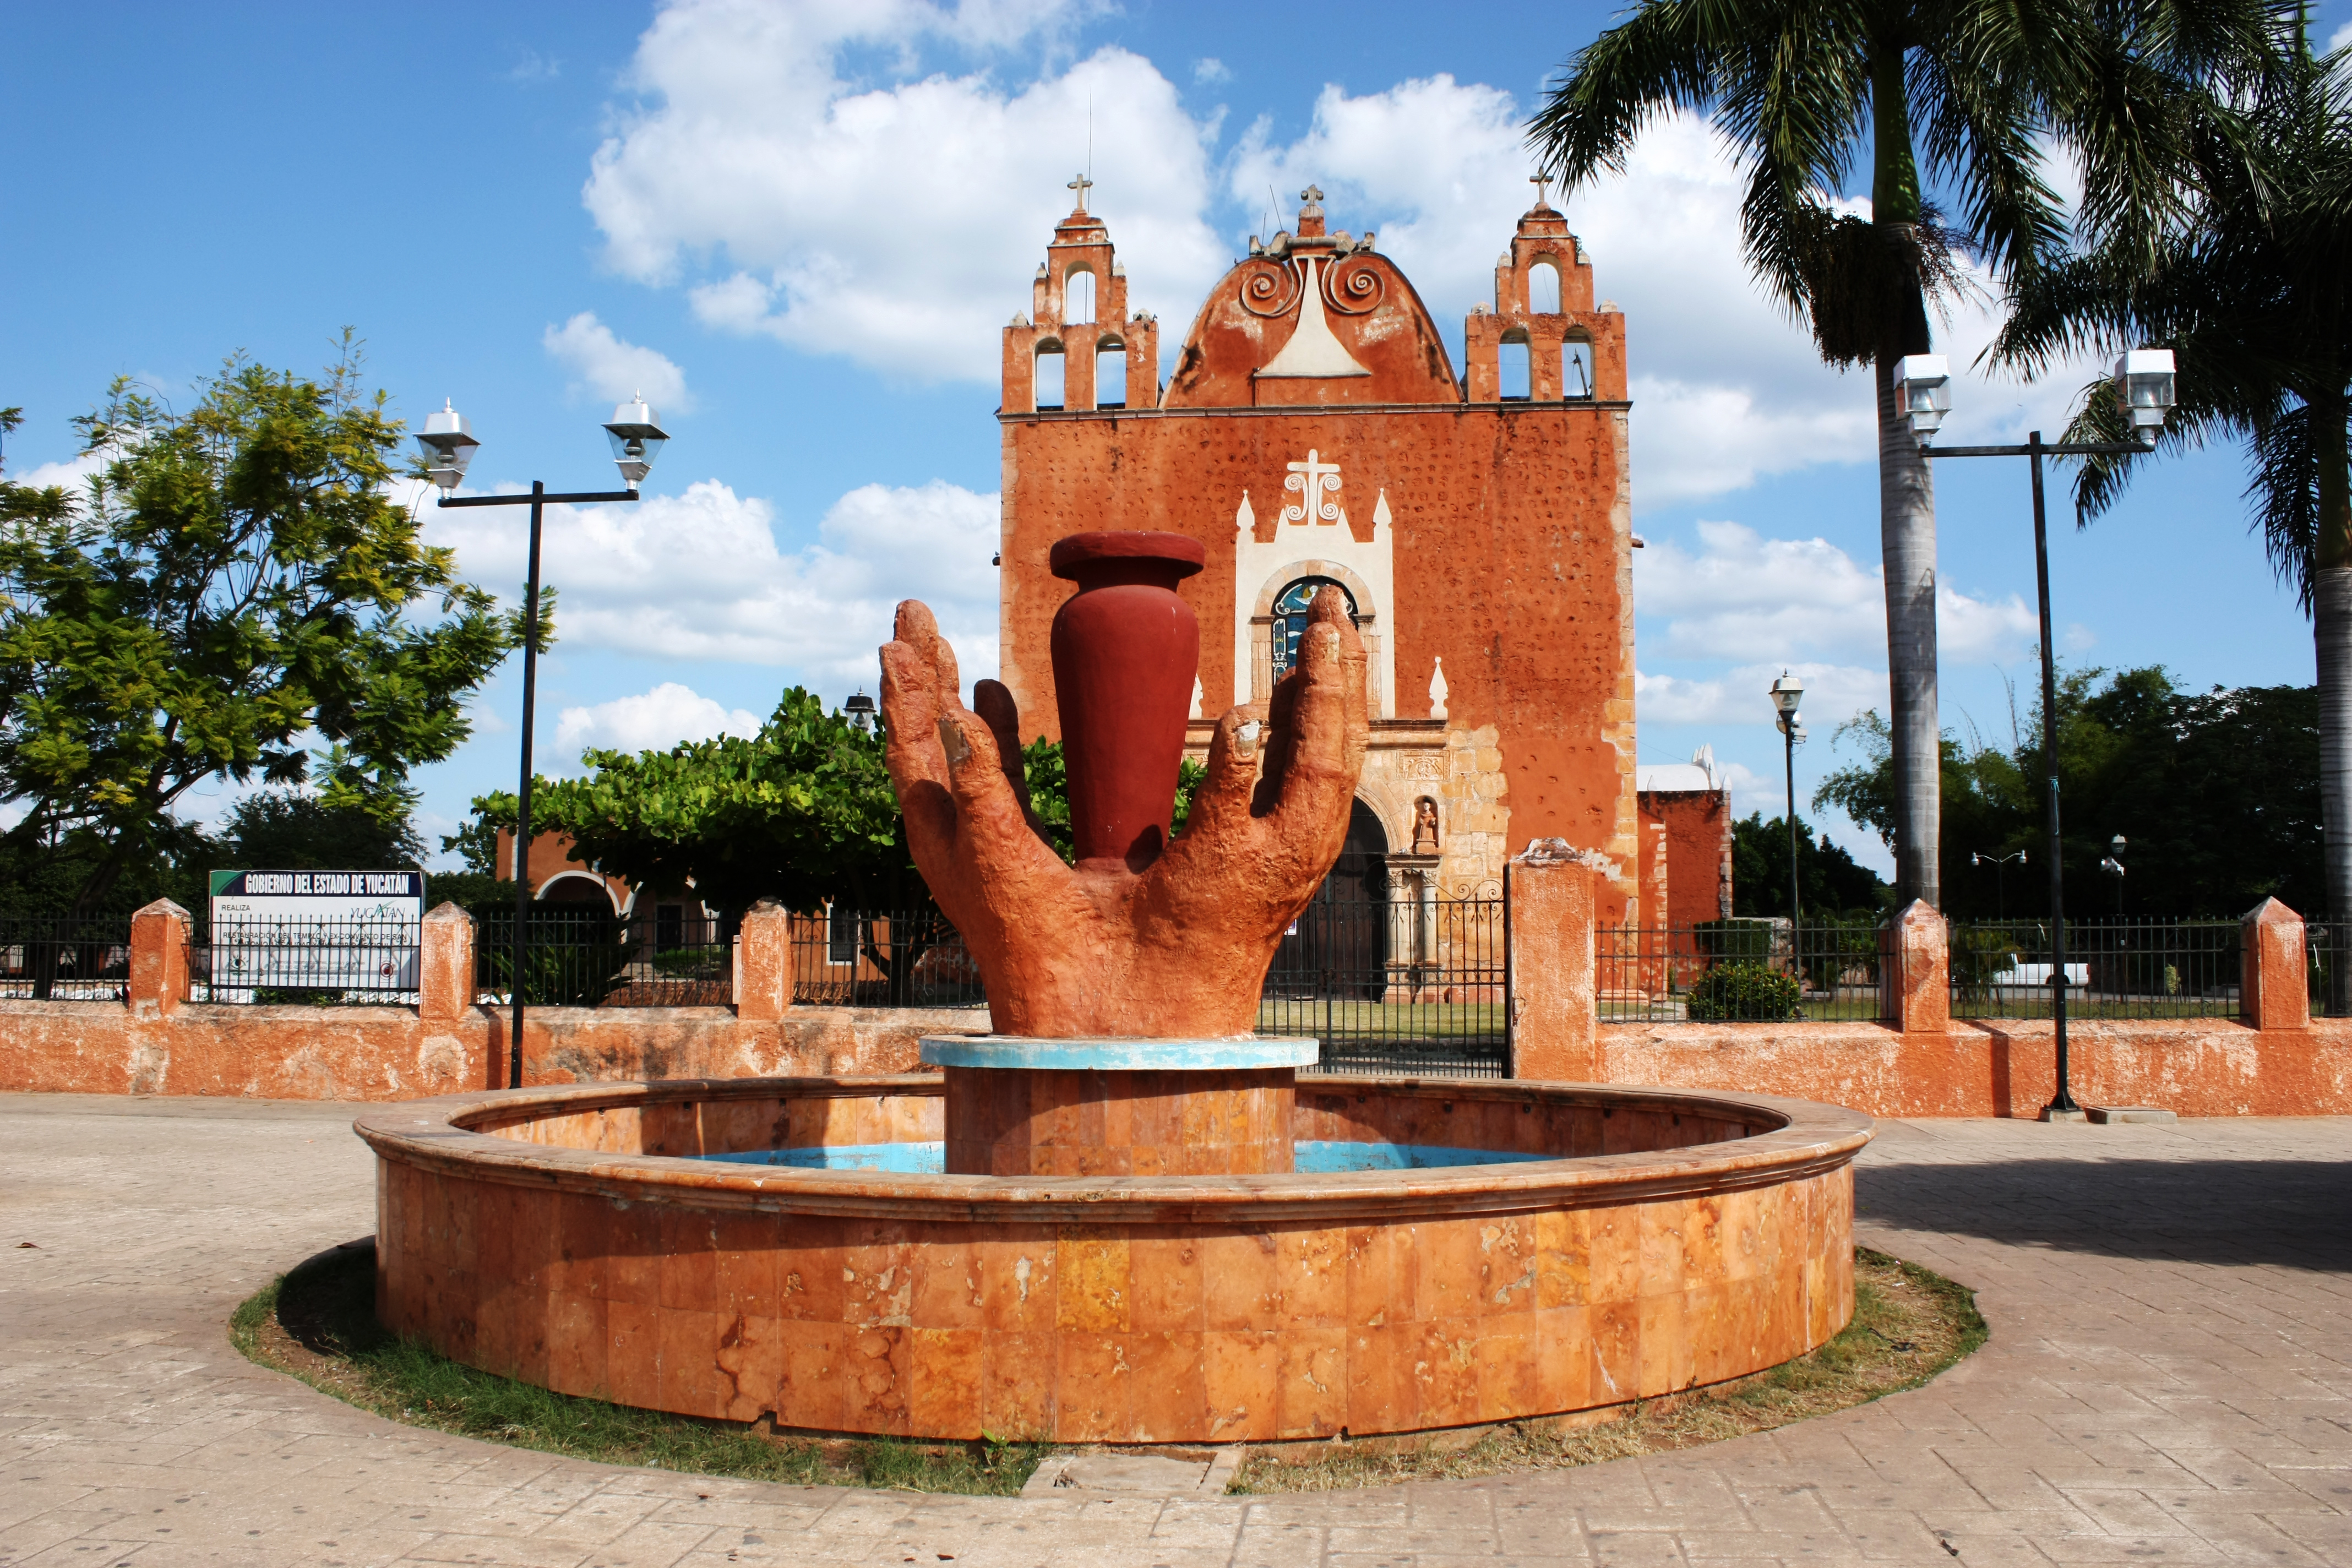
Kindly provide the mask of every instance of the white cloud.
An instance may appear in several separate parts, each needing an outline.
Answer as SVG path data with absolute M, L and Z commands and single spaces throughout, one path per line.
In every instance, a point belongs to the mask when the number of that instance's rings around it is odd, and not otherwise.
M 745 710 L 730 710 L 679 683 L 665 681 L 644 693 L 562 710 L 557 730 L 557 748 L 571 753 L 592 748 L 632 752 L 667 749 L 683 742 L 707 740 L 726 732 L 745 737 L 757 732 L 761 721 L 758 716 Z
M 1673 539 L 1653 539 L 1634 558 L 1636 613 L 1666 620 L 1664 636 L 1644 638 L 1644 647 L 1674 658 L 1745 658 L 1768 651 L 1788 657 L 1882 653 L 1886 642 L 1882 569 L 1861 562 L 1824 540 L 1769 539 L 1738 521 L 1702 521 L 1696 527 L 1701 547 L 1696 554 Z M 2024 656 L 2038 636 L 2036 614 L 2014 594 L 1994 601 L 1977 598 L 1938 583 L 1938 660 L 1944 664 L 2004 663 Z
M 18 476 L 9 476 L 9 481 L 37 489 L 56 487 L 79 493 L 89 478 L 100 470 L 113 457 L 113 453 L 101 451 L 82 454 L 69 459 L 41 464 Z
M 650 284 L 688 283 L 698 316 L 721 330 L 767 334 L 801 350 L 839 354 L 908 380 L 993 380 L 1001 367 L 997 328 L 1029 303 L 1028 281 L 1070 199 L 1063 184 L 1086 154 L 1091 103 L 1095 199 L 1124 252 L 1153 258 L 1134 279 L 1136 307 L 1184 316 L 1228 259 L 1201 215 L 1208 194 L 1208 128 L 1183 112 L 1176 88 L 1147 60 L 1115 47 L 1011 89 L 985 70 L 865 88 L 842 68 L 845 49 L 895 50 L 911 78 L 926 44 L 984 50 L 1055 38 L 1084 8 L 1050 3 L 941 7 L 908 2 L 780 7 L 731 0 L 689 0 L 664 10 L 640 39 L 630 79 L 643 98 L 597 151 L 583 195 L 620 272 Z
M 687 659 L 716 659 L 785 667 L 813 681 L 874 686 L 877 657 L 897 601 L 912 596 L 928 602 L 957 648 L 966 679 L 992 674 L 997 658 L 996 569 L 990 564 L 1001 530 L 999 500 L 938 480 L 917 487 L 865 486 L 842 497 L 820 521 L 817 542 L 789 552 L 779 548 L 771 504 L 706 479 L 676 496 L 654 496 L 636 505 L 547 509 L 544 578 L 560 591 L 556 617 L 562 645 Z M 428 509 L 427 538 L 457 548 L 464 574 L 512 598 L 523 575 L 527 527 L 520 509 L 467 512 L 463 528 Z
M 1706 679 L 1636 673 L 1636 721 L 1643 724 L 1769 725 L 1776 714 L 1767 691 L 1784 669 L 1801 678 L 1806 689 L 1801 708 L 1810 738 L 1825 739 L 1837 726 L 1867 707 L 1885 708 L 1888 680 L 1884 668 L 1797 661 L 1785 664 L 1742 664 Z
M 546 351 L 573 374 L 573 392 L 616 404 L 639 393 L 660 412 L 689 413 L 693 405 L 682 370 L 660 352 L 621 340 L 591 311 L 582 311 L 559 327 L 551 324 L 543 330 L 542 343 Z
M 2347 22 L 2337 29 L 2330 37 L 2327 48 L 2332 51 L 2343 48 L 2352 44 L 2352 22 Z
M 1230 81 L 1234 77 L 1233 71 L 1215 57 L 1206 57 L 1194 61 L 1192 74 L 1194 82 L 1199 85 L 1216 85 Z

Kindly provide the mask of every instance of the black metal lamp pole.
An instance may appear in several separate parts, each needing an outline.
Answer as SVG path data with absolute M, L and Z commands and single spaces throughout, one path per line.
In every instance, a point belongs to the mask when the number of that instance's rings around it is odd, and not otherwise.
M 637 490 L 547 494 L 542 481 L 534 481 L 530 494 L 442 498 L 438 503 L 444 509 L 529 504 L 530 509 L 524 624 L 522 712 L 518 817 L 514 847 L 514 872 L 517 884 L 512 952 L 511 1017 L 509 1059 L 509 1088 L 521 1088 L 529 912 L 531 898 L 527 865 L 531 835 L 532 754 L 543 505 L 639 501 Z
M 450 406 L 428 416 L 417 437 L 432 482 L 441 489 L 440 508 L 465 508 L 527 505 L 530 508 L 525 604 L 520 770 L 513 866 L 517 886 L 512 952 L 509 1089 L 521 1088 L 529 910 L 531 900 L 528 869 L 531 837 L 532 756 L 543 508 L 547 503 L 580 504 L 639 501 L 637 487 L 667 439 L 652 408 L 639 396 L 616 407 L 612 420 L 604 426 L 626 489 L 548 494 L 542 481 L 534 481 L 529 494 L 457 497 L 454 493 L 480 443 L 471 436 L 469 423 Z
M 2051 978 L 2055 1060 L 2055 1092 L 2044 1112 L 2072 1113 L 2080 1110 L 2071 1094 L 2066 1001 L 2066 940 L 2064 919 L 2058 739 L 2043 474 L 2043 458 L 2103 455 L 2145 455 L 2149 447 L 2137 443 L 2078 443 L 2045 444 L 2037 429 L 2024 445 L 1942 447 L 1922 447 L 1922 455 L 1932 458 L 1973 457 L 2027 457 L 2030 460 L 2042 666 L 2042 737 L 2046 774 L 2046 853 L 2050 870 Z
M 1791 902 L 1792 943 L 1801 918 L 1801 883 L 1799 867 L 1799 837 L 1793 802 L 1793 749 L 1795 742 L 1795 725 L 1785 718 L 1780 724 L 1784 738 L 1784 776 L 1788 821 L 1790 891 Z

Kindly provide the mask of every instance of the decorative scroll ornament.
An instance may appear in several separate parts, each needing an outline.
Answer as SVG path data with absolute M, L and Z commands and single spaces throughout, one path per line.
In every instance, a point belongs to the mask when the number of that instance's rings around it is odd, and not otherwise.
M 1375 310 L 1385 297 L 1385 284 L 1381 268 L 1361 253 L 1334 260 L 1324 269 L 1322 279 L 1324 301 L 1332 311 L 1349 315 L 1361 315 Z
M 1300 495 L 1301 500 L 1285 505 L 1281 516 L 1284 522 L 1335 524 L 1344 521 L 1344 513 L 1335 496 L 1341 485 L 1339 464 L 1320 462 L 1318 451 L 1311 447 L 1304 462 L 1289 462 L 1284 489 Z
M 1259 317 L 1272 319 L 1286 315 L 1296 309 L 1302 295 L 1297 263 L 1268 259 L 1255 260 L 1240 288 L 1239 299 L 1244 310 Z
M 1323 265 L 1319 258 L 1307 257 L 1300 263 L 1306 269 L 1296 328 L 1275 358 L 1255 373 L 1259 378 L 1285 378 L 1318 379 L 1370 375 L 1370 372 L 1353 357 L 1331 331 L 1324 310 L 1324 295 L 1317 278 Z

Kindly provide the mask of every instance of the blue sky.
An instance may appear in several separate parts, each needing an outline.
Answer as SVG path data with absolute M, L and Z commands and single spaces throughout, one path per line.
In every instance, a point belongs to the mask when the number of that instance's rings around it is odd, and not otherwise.
M 65 477 L 76 452 L 68 422 L 124 373 L 178 400 L 234 350 L 274 365 L 318 366 L 346 323 L 366 339 L 371 377 L 412 423 L 450 396 L 486 441 L 471 475 L 479 487 L 608 485 L 601 422 L 615 397 L 642 385 L 675 435 L 639 508 L 553 519 L 546 549 L 563 640 L 541 667 L 537 748 L 542 771 L 569 771 L 582 744 L 651 745 L 753 723 L 795 681 L 838 700 L 870 675 L 890 602 L 911 594 L 933 601 L 973 673 L 993 665 L 996 328 L 1028 303 L 1028 283 L 1091 135 L 1095 191 L 1140 305 L 1162 316 L 1171 357 L 1207 284 L 1310 178 L 1340 227 L 1376 230 L 1454 337 L 1529 196 L 1517 129 L 1549 73 L 1610 21 L 1614 6 L 974 4 L 574 4 L 435 14 L 349 5 L 20 7 L 0 63 L 0 120 L 15 150 L 0 283 L 0 396 L 28 416 L 5 456 L 11 478 Z M 1734 767 L 1738 809 L 1780 809 L 1780 757 L 1763 688 L 1785 663 L 1811 688 L 1799 791 L 1843 759 L 1830 740 L 1840 720 L 1885 696 L 1868 380 L 1830 374 L 1747 280 L 1737 257 L 1734 176 L 1702 124 L 1654 132 L 1625 177 L 1568 200 L 1602 293 L 1627 310 L 1633 381 L 1642 760 L 1681 761 L 1703 742 Z M 2245 531 L 2238 455 L 2168 462 L 2088 532 L 2057 528 L 2052 561 L 2062 652 L 2077 665 L 2165 664 L 2188 686 L 2310 681 L 2309 628 Z M 2022 463 L 1951 462 L 1938 470 L 1945 724 L 2004 741 L 2034 681 L 2030 519 Z M 483 690 L 474 741 L 419 777 L 427 834 L 449 831 L 478 791 L 513 784 L 520 680 L 511 668 Z M 2006 439 L 2060 426 L 2080 374 L 2036 386 L 1967 379 L 1947 439 Z M 434 516 L 468 575 L 512 596 L 521 572 L 515 512 Z M 1956 363 L 1986 337 L 1981 310 L 1947 329 Z M 2352 3 L 2320 7 L 2323 37 L 2352 28 Z M 1840 838 L 1883 868 L 1884 849 L 1847 824 Z

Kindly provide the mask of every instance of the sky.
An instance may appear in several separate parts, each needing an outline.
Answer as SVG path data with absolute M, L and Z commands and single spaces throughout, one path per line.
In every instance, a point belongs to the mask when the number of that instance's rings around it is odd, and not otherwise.
M 1248 5 L 1074 0 L 703 0 L 479 5 L 436 23 L 383 6 L 19 7 L 0 60 L 0 124 L 14 149 L 0 263 L 0 400 L 26 413 L 5 456 L 12 479 L 68 480 L 79 467 L 70 420 L 126 374 L 183 407 L 230 353 L 299 370 L 325 365 L 344 326 L 364 339 L 368 378 L 412 426 L 451 399 L 482 440 L 467 489 L 608 489 L 610 405 L 642 390 L 673 436 L 638 505 L 551 511 L 544 549 L 561 640 L 540 666 L 535 749 L 541 773 L 576 773 L 583 747 L 637 749 L 755 728 L 786 686 L 869 691 L 895 601 L 930 602 L 972 676 L 994 668 L 998 330 L 1017 310 L 1080 168 L 1171 362 L 1202 295 L 1255 234 L 1294 224 L 1297 190 L 1319 183 L 1334 228 L 1376 229 L 1461 352 L 1461 324 L 1531 195 L 1522 127 L 1556 70 L 1617 13 L 1594 4 Z M 1781 810 L 1782 759 L 1766 689 L 1785 667 L 1807 685 L 1798 796 L 1860 753 L 1839 725 L 1887 698 L 1869 375 L 1829 372 L 1739 262 L 1737 172 L 1703 121 L 1650 130 L 1623 174 L 1560 202 L 1629 327 L 1640 761 L 1685 761 L 1703 743 L 1731 769 L 1737 812 Z M 2077 532 L 2054 472 L 2051 565 L 2058 649 L 2069 668 L 2164 665 L 2183 687 L 2311 682 L 2310 627 L 2247 531 L 2242 454 L 2223 448 L 2154 467 L 2107 517 Z M 2021 460 L 1952 460 L 1937 466 L 1942 722 L 1963 739 L 2007 744 L 2037 685 L 2030 498 Z M 2030 385 L 1964 370 L 1992 332 L 1989 298 L 1959 308 L 1937 335 L 1959 374 L 1947 445 L 2056 433 L 2093 366 Z M 477 793 L 514 786 L 520 708 L 519 659 L 482 689 L 470 742 L 415 776 L 427 843 L 456 828 Z M 427 537 L 456 548 L 463 574 L 514 601 L 523 575 L 522 509 L 437 512 L 425 503 Z M 1874 834 L 1808 809 L 1866 864 L 1892 868 Z M 2321 37 L 2352 37 L 2352 0 L 2317 9 Z M 238 792 L 221 784 L 187 802 L 191 816 L 216 818 Z

